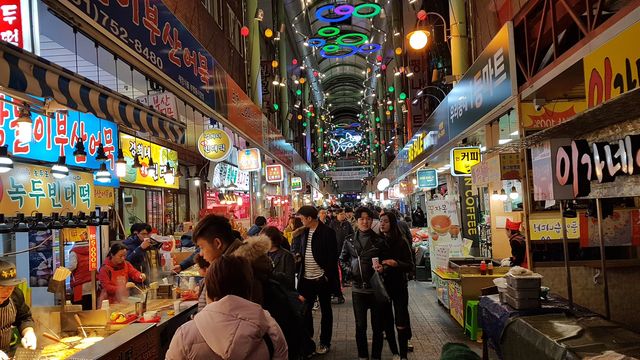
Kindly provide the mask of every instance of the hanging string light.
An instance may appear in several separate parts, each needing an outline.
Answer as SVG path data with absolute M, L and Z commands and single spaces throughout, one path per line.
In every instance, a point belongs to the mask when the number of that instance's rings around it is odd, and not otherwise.
M 67 166 L 66 165 L 66 156 L 59 156 L 57 163 L 56 163 L 51 167 L 51 171 L 54 178 L 59 179 L 66 178 L 69 174 L 69 170 Z

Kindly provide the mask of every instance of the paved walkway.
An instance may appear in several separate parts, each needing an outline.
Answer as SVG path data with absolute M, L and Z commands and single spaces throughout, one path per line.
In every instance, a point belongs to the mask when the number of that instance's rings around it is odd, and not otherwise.
M 463 335 L 463 330 L 442 306 L 438 305 L 435 294 L 435 289 L 431 287 L 431 282 L 420 282 L 410 281 L 409 286 L 409 309 L 413 334 L 412 342 L 415 348 L 414 352 L 409 354 L 409 359 L 421 359 L 435 360 L 439 359 L 442 346 L 448 342 L 460 342 L 468 345 L 479 354 L 481 354 L 481 344 L 471 341 Z M 346 302 L 340 305 L 333 305 L 334 315 L 334 330 L 331 350 L 327 355 L 313 357 L 314 359 L 325 360 L 357 359 L 357 351 L 355 339 L 355 325 L 350 288 L 346 288 L 345 294 Z M 314 311 L 314 319 L 316 343 L 318 343 L 320 316 L 320 311 Z M 392 355 L 385 340 L 383 359 L 391 359 Z M 371 345 L 370 330 L 369 331 L 369 349 Z

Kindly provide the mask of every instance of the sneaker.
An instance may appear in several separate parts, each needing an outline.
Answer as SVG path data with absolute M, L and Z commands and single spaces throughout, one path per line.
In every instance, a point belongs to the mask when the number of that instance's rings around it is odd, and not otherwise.
M 401 358 L 398 354 L 394 354 L 392 358 L 394 360 L 401 360 Z
M 330 351 L 330 347 L 322 344 L 320 344 L 318 348 L 316 350 L 316 354 L 322 355 L 327 353 Z
M 318 310 L 320 307 L 319 302 L 315 302 L 313 308 L 311 309 L 315 310 Z
M 341 304 L 345 303 L 345 298 L 342 296 L 338 297 L 334 297 L 332 300 L 332 304 Z
M 414 351 L 414 347 L 410 340 L 409 340 L 407 344 L 408 347 L 407 348 L 408 352 L 412 352 Z

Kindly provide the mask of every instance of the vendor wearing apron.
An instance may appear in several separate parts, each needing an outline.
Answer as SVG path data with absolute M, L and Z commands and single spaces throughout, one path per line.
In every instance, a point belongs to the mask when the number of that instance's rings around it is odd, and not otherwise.
M 17 279 L 16 267 L 12 263 L 0 260 L 0 360 L 10 359 L 7 353 L 11 351 L 13 343 L 14 327 L 17 328 L 22 336 L 21 342 L 23 347 L 28 349 L 35 350 L 37 345 L 37 341 L 34 329 L 35 324 L 29 307 L 26 303 L 22 291 L 16 287 L 22 280 Z
M 526 256 L 526 241 L 524 235 L 520 232 L 521 222 L 516 222 L 506 218 L 506 223 L 505 227 L 511 248 L 512 257 L 503 259 L 502 266 L 520 266 L 524 268 L 528 268 L 528 264 Z

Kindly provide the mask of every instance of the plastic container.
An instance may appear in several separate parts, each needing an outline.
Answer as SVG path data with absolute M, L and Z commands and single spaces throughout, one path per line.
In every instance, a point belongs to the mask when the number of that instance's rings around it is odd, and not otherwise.
M 511 297 L 508 293 L 504 293 L 504 297 L 506 298 L 507 305 L 508 304 L 515 309 L 519 310 L 539 308 L 540 306 L 540 299 L 518 299 Z
M 528 299 L 537 300 L 540 296 L 540 288 L 534 289 L 525 289 L 527 288 L 520 289 L 516 289 L 510 286 L 507 286 L 507 291 L 506 291 L 509 296 L 515 299 L 523 299 L 521 300 Z
M 542 275 L 536 274 L 529 276 L 516 276 L 509 274 L 505 276 L 507 280 L 507 284 L 513 288 L 518 289 L 535 289 L 539 291 L 541 285 Z
M 482 275 L 486 275 L 487 273 L 487 266 L 484 260 L 483 259 L 480 263 L 480 268 L 479 266 L 480 274 Z

